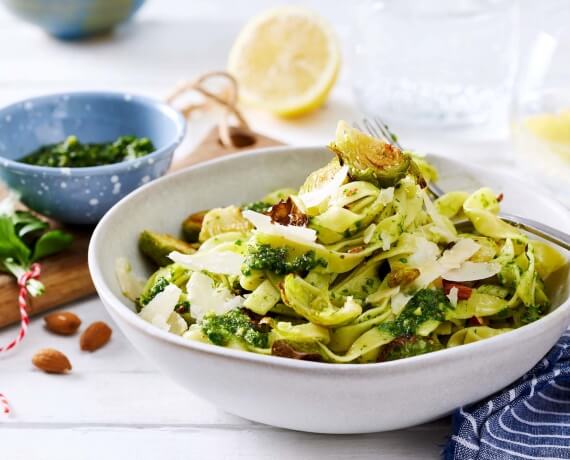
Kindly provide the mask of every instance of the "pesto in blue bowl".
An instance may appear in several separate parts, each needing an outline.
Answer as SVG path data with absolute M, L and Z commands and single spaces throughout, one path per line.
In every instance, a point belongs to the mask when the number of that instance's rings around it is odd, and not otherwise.
M 170 165 L 174 151 L 184 137 L 186 123 L 180 113 L 163 103 L 146 97 L 110 92 L 76 92 L 43 96 L 22 101 L 0 109 L 0 180 L 20 195 L 22 201 L 30 208 L 64 223 L 79 224 L 94 224 L 119 200 L 135 189 L 163 175 Z M 112 143 L 122 136 L 131 136 L 150 139 L 155 150 L 141 157 L 106 165 L 85 167 L 57 167 L 32 165 L 21 162 L 22 158 L 43 146 L 62 142 L 70 136 L 76 136 L 81 143 Z

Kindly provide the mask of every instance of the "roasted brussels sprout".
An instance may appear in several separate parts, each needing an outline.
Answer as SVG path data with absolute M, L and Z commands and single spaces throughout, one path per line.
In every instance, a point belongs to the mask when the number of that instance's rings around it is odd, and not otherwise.
M 205 215 L 210 211 L 204 210 L 192 214 L 187 217 L 182 223 L 182 233 L 186 241 L 191 243 L 198 242 L 200 233 Z
M 212 237 L 223 233 L 234 232 L 247 232 L 252 228 L 251 224 L 243 217 L 240 209 L 235 206 L 230 206 L 223 208 L 215 208 L 206 213 L 203 219 L 199 236 L 199 241 L 203 242 Z
M 319 188 L 324 184 L 328 183 L 336 174 L 341 168 L 339 158 L 333 158 L 328 164 L 321 168 L 317 170 L 312 172 L 307 178 L 302 186 L 300 187 L 299 194 L 304 194 L 310 192 Z
M 388 187 L 394 185 L 407 174 L 412 163 L 410 155 L 391 144 L 367 135 L 356 129 L 351 127 L 344 120 L 338 123 L 335 140 L 328 146 L 337 156 L 342 164 L 348 165 L 350 176 L 354 179 L 368 181 L 380 187 Z
M 174 251 L 180 252 L 186 254 L 190 254 L 195 252 L 195 249 L 188 243 L 168 234 L 162 234 L 146 230 L 140 234 L 139 241 L 139 248 L 142 253 L 158 265 L 163 266 L 173 263 L 167 256 Z

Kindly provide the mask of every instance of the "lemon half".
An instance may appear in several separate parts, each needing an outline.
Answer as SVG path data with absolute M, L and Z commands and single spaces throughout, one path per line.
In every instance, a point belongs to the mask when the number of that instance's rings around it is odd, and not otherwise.
M 321 106 L 325 101 L 336 80 L 340 64 L 340 50 L 335 33 L 325 21 L 313 12 L 299 7 L 280 7 L 266 12 L 252 19 L 239 34 L 230 52 L 228 70 L 237 80 L 240 86 L 240 97 L 243 102 L 252 106 L 264 109 L 281 116 L 292 117 L 307 113 Z

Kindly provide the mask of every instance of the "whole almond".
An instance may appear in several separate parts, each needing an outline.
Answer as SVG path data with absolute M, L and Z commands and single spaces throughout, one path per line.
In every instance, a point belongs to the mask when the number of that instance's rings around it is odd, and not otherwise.
M 82 350 L 92 352 L 104 346 L 111 338 L 112 330 L 107 324 L 101 321 L 99 321 L 91 324 L 82 334 L 80 338 L 80 347 Z
M 70 362 L 66 356 L 61 352 L 55 349 L 49 348 L 38 350 L 32 359 L 32 363 L 41 370 L 47 373 L 62 374 L 71 371 L 72 367 Z
M 58 312 L 52 313 L 44 317 L 45 325 L 48 330 L 59 335 L 71 335 L 75 333 L 81 325 L 81 321 L 79 317 L 73 313 L 63 311 L 65 312 Z

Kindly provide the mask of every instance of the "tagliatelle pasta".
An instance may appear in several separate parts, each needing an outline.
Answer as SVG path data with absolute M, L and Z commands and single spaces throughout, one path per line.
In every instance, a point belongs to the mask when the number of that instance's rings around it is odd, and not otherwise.
M 140 245 L 143 253 L 161 266 L 143 285 L 133 280 L 128 263 L 117 263 L 124 293 L 136 302 L 141 318 L 185 338 L 262 354 L 339 363 L 362 363 L 394 360 L 487 339 L 530 323 L 547 314 L 551 306 L 543 282 L 567 262 L 554 247 L 533 240 L 498 217 L 500 201 L 488 187 L 471 193 L 453 191 L 434 201 L 425 189 L 425 178 L 433 179 L 436 172 L 426 161 L 340 123 L 331 149 L 335 155 L 329 164 L 311 174 L 300 189 L 276 191 L 257 202 L 198 212 L 184 221 L 192 227 L 184 232 L 189 241 L 172 244 L 174 238 L 146 231 Z M 472 224 L 472 232 L 459 231 L 454 222 L 467 218 Z

